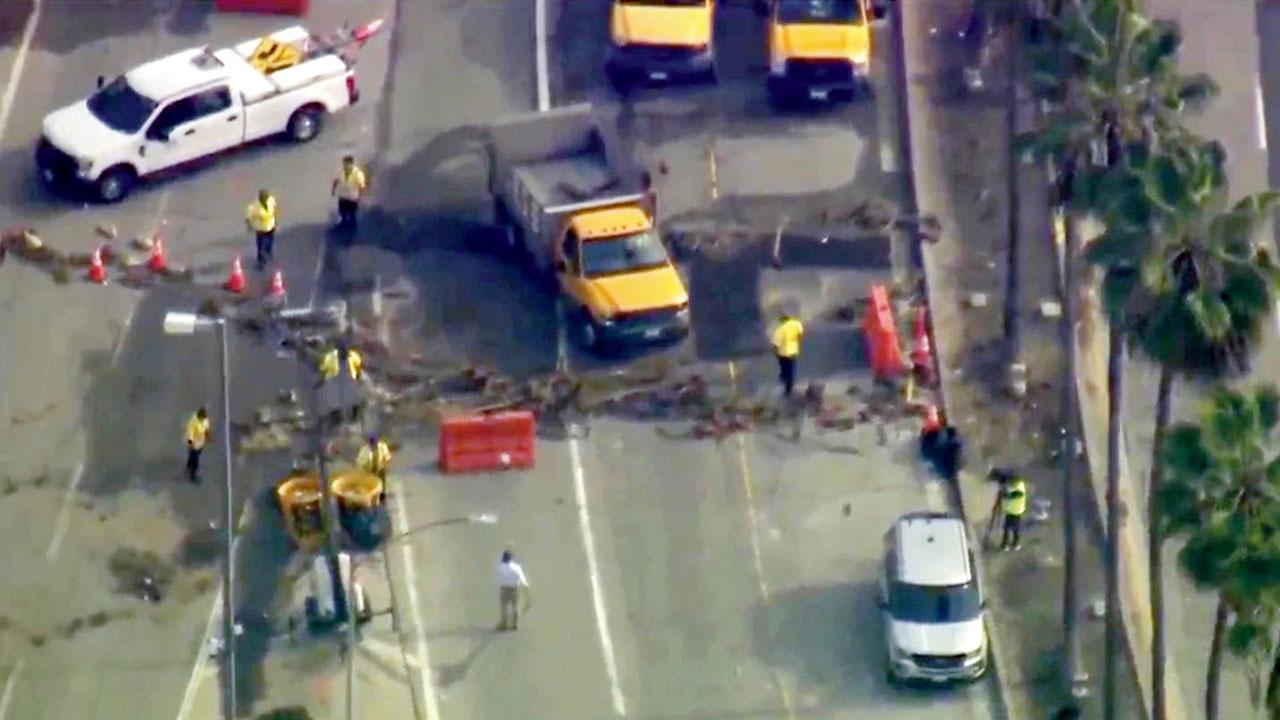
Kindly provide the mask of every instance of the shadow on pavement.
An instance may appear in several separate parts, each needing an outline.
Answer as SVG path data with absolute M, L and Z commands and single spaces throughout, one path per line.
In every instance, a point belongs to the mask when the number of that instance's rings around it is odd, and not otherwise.
M 291 592 L 293 579 L 287 574 L 295 549 L 267 492 L 259 492 L 249 500 L 254 503 L 254 521 L 241 532 L 238 551 L 252 560 L 237 562 L 236 616 L 244 631 L 237 644 L 237 699 L 242 713 L 248 712 L 256 701 L 266 693 L 263 662 L 271 648 L 272 640 L 283 633 L 289 614 L 298 609 L 290 606 L 294 596 Z
M 151 0 L 132 2 L 86 2 L 82 0 L 47 0 L 42 10 L 43 16 L 33 43 L 35 47 L 57 53 L 67 53 L 92 42 L 112 37 L 137 35 L 143 28 L 154 25 L 157 19 L 162 19 L 165 32 L 181 36 L 191 36 L 206 32 L 210 29 L 209 19 L 214 9 L 214 0 Z M 86 69 L 86 88 L 90 87 L 94 79 L 93 70 Z M 0 30 L 0 43 L 4 42 L 10 30 Z M 7 28 L 3 21 L 6 14 L 0 16 L 0 28 Z M 22 25 L 18 23 L 17 28 L 21 32 Z M 30 2 L 18 2 L 22 6 Z

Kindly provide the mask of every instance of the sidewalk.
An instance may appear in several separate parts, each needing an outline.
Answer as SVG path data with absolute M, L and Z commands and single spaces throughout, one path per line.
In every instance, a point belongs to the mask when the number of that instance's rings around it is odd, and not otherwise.
M 902 14 L 910 159 L 919 213 L 936 218 L 942 231 L 937 243 L 924 243 L 923 258 L 947 414 L 966 440 L 966 468 L 958 488 L 962 505 L 977 537 L 985 535 L 995 491 L 984 476 L 991 465 L 1017 466 L 1030 480 L 1032 498 L 1051 502 L 1048 521 L 1030 525 L 1021 552 L 1006 555 L 986 546 L 981 561 L 989 599 L 989 615 L 996 672 L 1008 717 L 1017 720 L 1046 718 L 1066 700 L 1063 691 L 1061 612 L 1062 595 L 1061 472 L 1056 456 L 1059 435 L 1062 350 L 1057 320 L 1040 317 L 1041 300 L 1059 301 L 1043 171 L 1039 165 L 1020 166 L 1020 293 L 1017 299 L 1023 361 L 1029 370 L 1028 397 L 1018 402 L 1005 395 L 1006 362 L 1001 333 L 1008 240 L 1008 125 L 1002 90 L 1006 78 L 991 70 L 986 78 L 991 98 L 957 98 L 952 91 L 963 58 L 953 32 L 967 21 L 968 1 L 938 0 L 930 3 L 899 3 Z M 1082 605 L 1102 598 L 1101 534 L 1095 498 L 1078 493 Z M 1084 717 L 1101 717 L 1102 623 L 1082 615 L 1083 667 L 1091 675 Z M 1143 718 L 1141 697 L 1129 662 L 1122 680 L 1122 717 Z M 985 293 L 986 307 L 968 307 L 972 293 Z

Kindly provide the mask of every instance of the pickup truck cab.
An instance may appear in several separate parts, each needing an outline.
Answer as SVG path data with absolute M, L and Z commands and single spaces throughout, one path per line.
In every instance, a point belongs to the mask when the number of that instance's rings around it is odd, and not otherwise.
M 610 48 L 605 68 L 614 84 L 621 87 L 634 80 L 663 81 L 685 78 L 711 81 L 715 80 L 714 37 L 713 21 L 715 0 L 613 0 L 610 17 Z
M 768 48 L 769 66 L 767 85 L 771 101 L 779 104 L 804 100 L 822 101 L 853 98 L 871 92 L 870 67 L 872 47 L 872 11 L 867 0 L 774 0 L 768 11 Z
M 320 132 L 325 117 L 349 106 L 358 98 L 353 65 L 328 42 L 315 37 L 302 27 L 293 27 L 225 49 L 193 48 L 139 66 L 105 84 L 100 78 L 98 90 L 88 98 L 50 113 L 42 123 L 42 135 L 36 150 L 36 164 L 42 180 L 51 185 L 83 185 L 100 201 L 115 202 L 127 196 L 138 179 L 283 132 L 295 142 L 309 142 Z

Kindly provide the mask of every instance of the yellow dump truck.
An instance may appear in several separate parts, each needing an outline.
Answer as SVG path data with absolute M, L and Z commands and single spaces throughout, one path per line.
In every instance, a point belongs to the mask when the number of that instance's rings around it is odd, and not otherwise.
M 869 0 L 771 0 L 764 8 L 768 15 L 768 48 L 769 66 L 767 83 L 770 99 L 776 104 L 788 104 L 806 100 L 821 101 L 847 99 L 869 95 L 871 91 L 870 68 L 872 53 L 872 19 L 884 11 L 873 8 Z
M 596 115 L 588 103 L 514 117 L 489 127 L 490 186 L 494 199 L 496 220 L 506 244 L 538 274 L 554 278 L 568 310 L 566 314 L 581 344 L 588 348 L 660 341 L 684 337 L 689 331 L 689 295 L 656 227 L 656 199 L 643 172 L 620 153 L 609 124 Z
M 610 46 L 606 64 L 608 76 L 615 86 L 622 87 L 639 80 L 659 82 L 680 79 L 714 81 L 716 77 L 714 53 L 714 0 L 613 0 L 610 15 Z

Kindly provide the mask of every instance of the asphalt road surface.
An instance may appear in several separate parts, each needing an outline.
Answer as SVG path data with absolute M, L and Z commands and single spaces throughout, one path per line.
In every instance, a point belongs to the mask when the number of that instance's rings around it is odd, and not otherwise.
M 881 535 L 899 513 L 944 502 L 911 451 L 912 424 L 831 436 L 806 432 L 799 442 L 771 429 L 715 441 L 664 438 L 651 422 L 590 417 L 572 438 L 544 439 L 533 471 L 454 478 L 434 471 L 431 433 L 405 433 L 396 498 L 399 529 L 484 511 L 500 515 L 497 527 L 437 527 L 390 555 L 400 629 L 377 639 L 407 644 L 425 717 L 488 717 L 850 718 L 891 713 L 902 718 L 990 718 L 990 683 L 931 691 L 893 689 L 884 683 L 882 630 L 873 598 Z M 14 590 L 1 599 L 0 717 L 214 717 L 207 669 L 192 668 L 216 597 L 216 555 L 197 542 L 220 507 L 218 454 L 210 456 L 203 486 L 180 483 L 180 421 L 195 405 L 217 399 L 211 338 L 162 338 L 157 330 L 164 308 L 193 302 L 178 285 L 140 294 L 118 286 L 56 285 L 45 273 L 8 261 L 0 288 L 0 422 L 7 423 L 0 464 L 14 488 L 0 503 L 0 519 Z M 449 3 L 401 2 L 394 17 L 401 36 L 374 41 L 361 65 L 365 99 L 308 148 L 262 146 L 143 192 L 119 207 L 87 209 L 46 195 L 23 170 L 0 176 L 0 225 L 34 225 L 50 242 L 87 252 L 97 224 L 115 225 L 124 237 L 160 230 L 172 258 L 215 283 L 231 253 L 248 251 L 240 210 L 259 185 L 277 190 L 284 214 L 279 249 L 293 304 L 359 294 L 373 282 L 390 292 L 395 343 L 443 365 L 479 362 L 525 377 L 566 364 L 571 371 L 604 371 L 628 361 L 591 359 L 563 342 L 552 298 L 519 270 L 489 251 L 480 126 L 496 116 L 535 108 L 535 2 L 463 0 Z M 549 3 L 552 103 L 587 99 L 616 110 L 636 152 L 656 173 L 667 229 L 728 227 L 771 234 L 781 222 L 816 225 L 870 196 L 893 197 L 891 108 L 883 66 L 877 68 L 877 101 L 775 116 L 763 103 L 763 32 L 748 3 L 724 3 L 717 22 L 723 71 L 717 88 L 650 88 L 620 99 L 603 84 L 604 2 Z M 778 272 L 750 248 L 682 258 L 694 299 L 695 337 L 656 355 L 697 369 L 752 398 L 775 399 L 764 333 L 778 307 L 798 305 L 811 330 L 802 377 L 842 384 L 859 380 L 853 328 L 827 318 L 889 268 L 842 246 L 799 240 Z M 85 4 L 44 0 L 28 44 L 5 23 L 0 75 L 18 82 L 0 123 L 0 162 L 27 169 L 43 113 L 82 95 L 97 74 L 196 43 L 233 41 L 280 25 L 275 19 L 212 16 L 205 5 L 173 2 Z M 240 554 L 239 608 L 246 625 L 241 692 L 255 711 L 283 696 L 336 716 L 331 662 L 272 665 L 288 551 L 278 530 L 250 519 Z M 320 256 L 335 158 L 350 150 L 371 158 L 376 201 L 354 249 Z M 306 373 L 252 337 L 234 339 L 235 415 L 242 420 L 279 388 L 304 383 Z M 154 605 L 115 592 L 106 559 L 121 544 L 182 559 L 169 598 Z M 536 605 L 520 633 L 494 635 L 493 561 L 509 543 L 531 573 Z M 290 460 L 284 452 L 237 464 L 238 496 L 256 497 Z M 316 0 L 309 22 L 319 28 L 378 13 L 381 7 Z M 361 712 L 386 711 L 379 693 L 361 693 Z
M 159 323 L 166 308 L 195 310 L 196 298 L 182 283 L 141 292 L 113 283 L 102 289 L 80 281 L 58 286 L 46 272 L 9 259 L 0 286 L 0 415 L 4 428 L 0 451 L 5 498 L 0 504 L 9 592 L 0 601 L 6 629 L 0 636 L 0 671 L 4 678 L 0 715 L 10 718 L 180 718 L 217 589 L 217 545 L 208 523 L 220 522 L 222 461 L 216 442 L 206 454 L 203 485 L 191 486 L 182 480 L 182 420 L 200 404 L 218 407 L 217 354 L 213 337 L 164 338 Z M 83 205 L 46 193 L 34 180 L 32 153 L 44 113 L 80 98 L 93 87 L 94 78 L 194 44 L 232 42 L 283 26 L 281 18 L 213 16 L 211 4 L 182 2 L 106 3 L 45 0 L 19 11 L 7 3 L 0 63 L 0 157 L 7 170 L 0 179 L 0 225 L 34 227 L 47 242 L 66 251 L 86 252 L 96 243 L 95 226 L 115 226 L 122 240 L 159 232 L 173 264 L 194 268 L 200 282 L 217 285 L 233 253 L 251 254 L 241 214 L 258 186 L 271 187 L 281 199 L 283 220 L 277 250 L 293 304 L 307 304 L 318 269 L 318 249 L 330 211 L 327 182 L 343 152 L 371 150 L 381 80 L 385 74 L 386 37 L 372 43 L 362 68 L 366 102 L 330 124 L 322 138 L 302 149 L 265 143 L 168 182 L 145 187 L 126 203 L 107 208 Z M 233 416 L 246 422 L 255 407 L 307 374 L 251 336 L 232 338 Z M 176 574 L 166 599 L 152 605 L 122 591 L 107 565 L 120 546 L 152 551 Z M 236 466 L 238 501 L 256 495 L 289 464 L 288 452 L 266 457 L 248 456 Z M 245 559 L 238 603 L 247 610 L 269 592 L 278 567 L 251 556 Z M 310 20 L 319 28 L 368 19 L 380 6 L 317 3 Z M 265 689 L 255 679 L 253 653 L 244 653 L 240 694 L 249 703 Z M 253 276 L 250 290 L 260 292 L 266 279 Z

